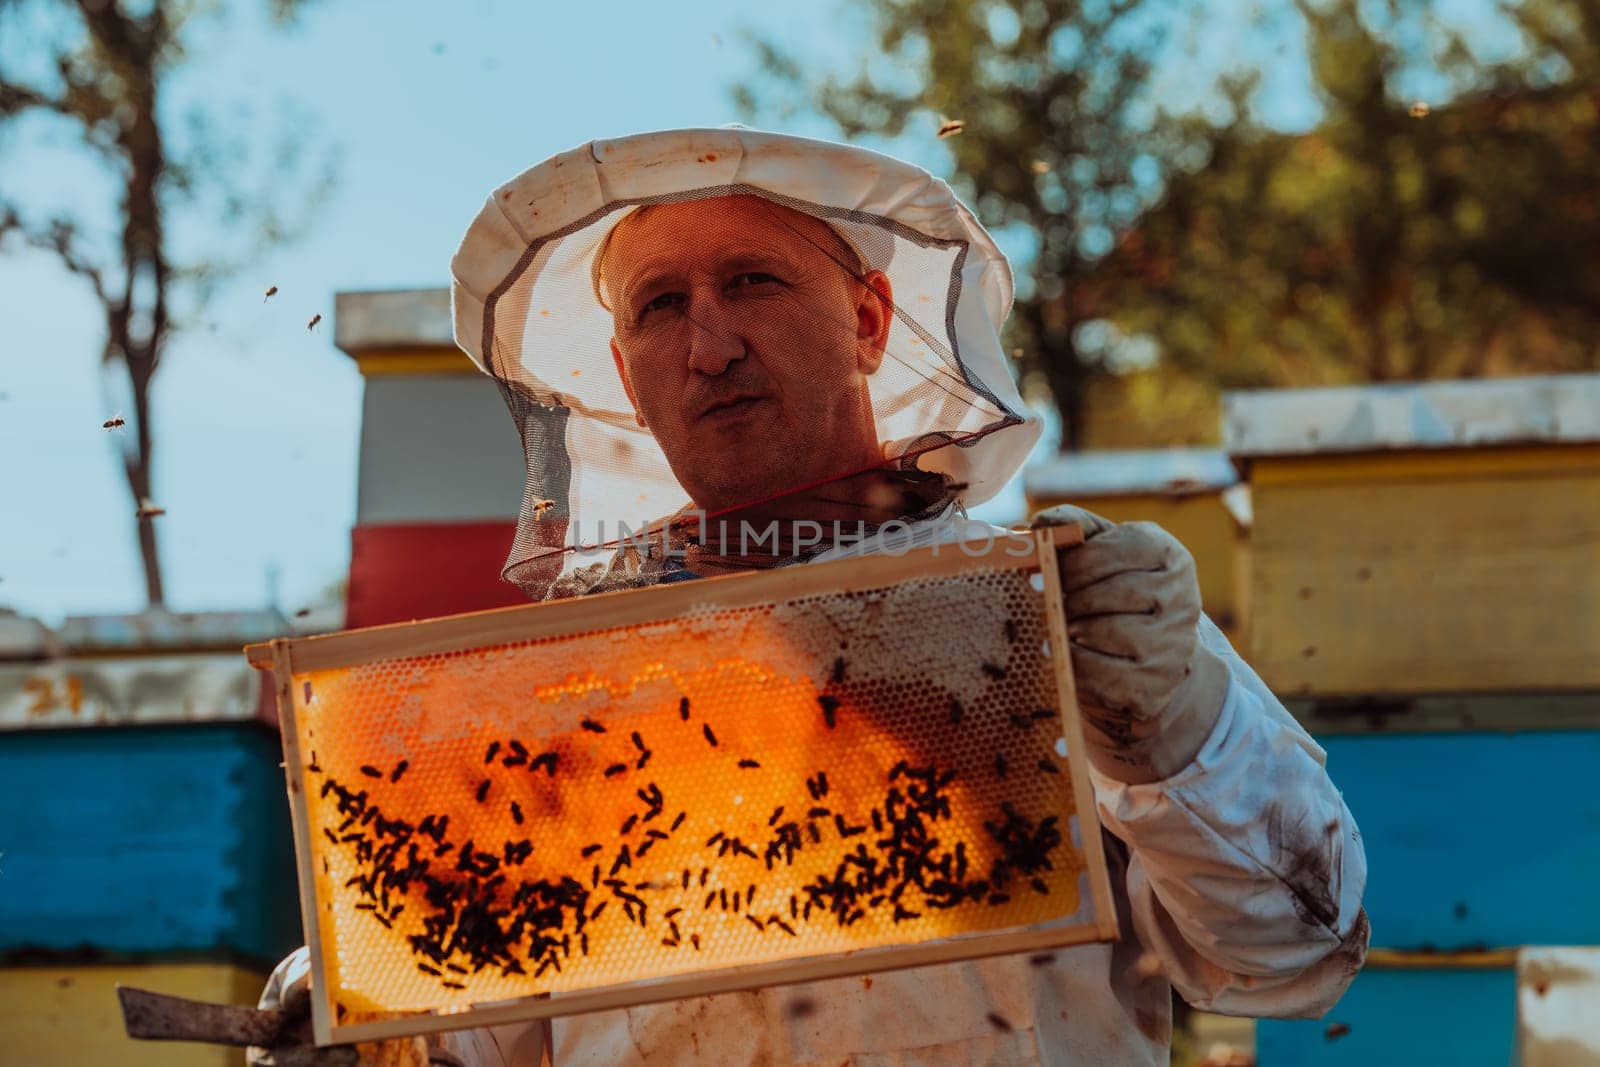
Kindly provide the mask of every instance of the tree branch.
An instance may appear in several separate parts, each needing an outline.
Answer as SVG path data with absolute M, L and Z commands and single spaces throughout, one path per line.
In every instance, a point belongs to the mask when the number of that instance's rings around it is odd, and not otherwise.
M 84 257 L 76 243 L 76 229 L 70 222 L 60 219 L 53 220 L 43 229 L 32 229 L 25 225 L 16 211 L 10 207 L 0 207 L 0 241 L 13 232 L 19 234 L 23 242 L 30 246 L 54 253 L 68 271 L 87 279 L 101 305 L 108 305 L 109 299 L 103 271 Z
M 0 78 L 0 116 L 13 116 L 32 109 L 41 109 L 64 115 L 72 115 L 71 110 L 65 99 L 51 97 L 32 88 Z

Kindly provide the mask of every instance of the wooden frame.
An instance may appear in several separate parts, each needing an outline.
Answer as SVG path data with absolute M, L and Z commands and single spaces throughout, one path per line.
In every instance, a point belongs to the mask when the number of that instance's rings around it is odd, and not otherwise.
M 809 596 L 888 586 L 911 579 L 956 575 L 966 571 L 1033 569 L 1042 580 L 1050 649 L 1069 648 L 1056 549 L 1082 541 L 1077 526 L 1063 526 L 1024 535 L 1000 536 L 979 555 L 971 551 L 977 542 L 945 544 L 892 556 L 876 556 L 696 581 L 301 639 L 281 639 L 245 649 L 252 664 L 273 670 L 279 702 L 305 934 L 310 947 L 313 988 L 328 989 L 311 845 L 313 830 L 306 796 L 305 761 L 300 751 L 292 688 L 300 672 L 346 667 L 385 659 L 461 651 L 555 636 L 572 635 L 670 619 L 701 606 L 752 607 Z M 1069 654 L 1051 655 L 1070 772 L 1078 849 L 1087 865 L 1079 880 L 1087 883 L 1091 920 L 1079 926 L 1039 925 L 969 933 L 906 945 L 892 945 L 684 974 L 438 1012 L 335 1025 L 328 996 L 313 998 L 313 1028 L 317 1044 L 353 1042 L 581 1013 L 737 990 L 1116 939 L 1118 929 L 1085 754 Z

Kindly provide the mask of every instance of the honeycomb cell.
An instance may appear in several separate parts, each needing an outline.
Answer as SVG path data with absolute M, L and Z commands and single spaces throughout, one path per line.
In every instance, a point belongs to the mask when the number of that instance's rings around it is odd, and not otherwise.
M 985 570 L 746 608 L 709 607 L 674 619 L 555 638 L 295 674 L 293 721 L 304 766 L 314 884 L 330 995 L 350 1016 L 458 1010 L 466 1005 L 1084 918 L 1073 794 L 1041 594 L 1022 568 Z

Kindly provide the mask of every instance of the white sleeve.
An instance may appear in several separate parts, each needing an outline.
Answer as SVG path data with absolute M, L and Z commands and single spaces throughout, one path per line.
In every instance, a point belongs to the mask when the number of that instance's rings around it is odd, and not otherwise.
M 1127 886 L 1136 937 L 1159 956 L 1173 985 L 1195 1008 L 1231 1014 L 1283 1017 L 1318 1016 L 1334 1004 L 1364 962 L 1369 930 L 1361 902 L 1367 865 L 1356 822 L 1324 770 L 1325 755 L 1207 620 L 1201 638 L 1227 660 L 1232 676 L 1220 719 L 1191 766 L 1164 781 L 1130 786 L 1091 771 L 1099 809 L 1106 827 L 1130 848 Z
M 549 1064 L 547 1037 L 549 1024 L 543 1020 L 474 1029 L 446 1032 L 430 1037 L 430 1064 L 434 1067 L 541 1067 Z

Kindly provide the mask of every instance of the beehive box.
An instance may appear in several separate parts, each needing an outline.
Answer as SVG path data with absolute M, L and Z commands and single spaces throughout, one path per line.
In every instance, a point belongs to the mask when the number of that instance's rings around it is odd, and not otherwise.
M 143 961 L 111 963 L 41 963 L 30 966 L 0 967 L 0 1034 L 5 1035 L 0 1062 L 9 1065 L 86 1064 L 115 1064 L 119 1067 L 245 1067 L 245 1049 L 193 1042 L 140 1041 L 127 1037 L 116 988 L 123 985 L 203 1001 L 253 1006 L 268 978 L 264 971 L 223 962 Z
M 532 1018 L 1114 937 L 1116 928 L 1073 694 L 1055 551 L 1075 530 L 1005 538 L 976 558 L 952 546 L 613 594 L 254 647 L 252 659 L 272 663 L 278 683 L 306 933 L 312 951 L 317 1041 L 351 1041 Z
M 1236 643 L 1241 641 L 1246 621 L 1249 505 L 1248 492 L 1225 453 L 1216 449 L 1174 448 L 1139 450 L 1095 450 L 1066 454 L 1029 466 L 1023 478 L 1029 514 L 1062 504 L 1077 505 L 1115 522 L 1148 521 L 1161 526 L 1182 542 L 1194 557 L 1203 606 L 1210 618 Z
M 1600 731 L 1592 729 L 1411 732 L 1407 729 L 1317 737 L 1327 750 L 1328 768 L 1359 825 L 1371 877 L 1362 900 L 1375 937 L 1365 965 L 1337 1006 L 1322 1020 L 1263 1019 L 1256 1025 L 1259 1062 L 1318 1065 L 1405 1062 L 1500 1065 L 1510 1062 L 1516 1009 L 1515 946 L 1600 944 L 1600 913 L 1594 908 L 1594 886 L 1600 875 L 1600 795 L 1592 786 L 1593 768 L 1600 764 Z M 1483 841 L 1514 840 L 1518 844 L 1486 861 Z M 1331 1044 L 1324 1036 L 1329 1023 L 1349 1024 L 1352 1033 Z
M 297 944 L 289 864 L 293 854 L 277 786 L 280 743 L 271 730 L 254 723 L 207 723 L 177 726 L 0 731 L 0 824 L 6 831 L 0 845 L 0 953 L 64 950 L 163 956 L 197 954 L 269 965 Z
M 1280 695 L 1358 695 L 1556 691 L 1600 688 L 1600 458 L 1600 374 L 1511 380 L 1230 394 L 1225 400 L 1224 444 L 1248 474 L 1252 495 L 1249 661 Z

